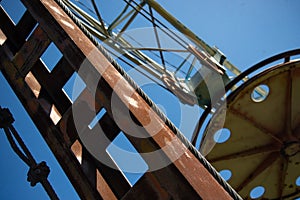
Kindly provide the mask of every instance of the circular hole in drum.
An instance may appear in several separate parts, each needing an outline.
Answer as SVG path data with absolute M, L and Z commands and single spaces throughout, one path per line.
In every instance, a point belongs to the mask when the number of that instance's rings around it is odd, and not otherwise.
M 251 99 L 255 102 L 262 102 L 266 99 L 269 94 L 269 87 L 267 85 L 263 84 L 260 85 L 254 88 L 251 94 Z
M 232 176 L 232 172 L 230 170 L 226 169 L 225 169 L 223 170 L 222 170 L 219 172 L 221 176 L 222 176 L 225 181 L 228 181 Z
M 262 186 L 256 186 L 258 187 L 253 188 L 250 193 L 250 197 L 253 199 L 258 199 L 258 198 L 262 197 L 265 192 L 265 188 Z
M 298 176 L 295 182 L 296 185 L 299 186 L 300 186 L 300 176 Z
M 217 143 L 223 143 L 227 141 L 230 137 L 231 133 L 229 129 L 225 128 L 223 128 L 219 130 L 214 134 L 214 141 Z

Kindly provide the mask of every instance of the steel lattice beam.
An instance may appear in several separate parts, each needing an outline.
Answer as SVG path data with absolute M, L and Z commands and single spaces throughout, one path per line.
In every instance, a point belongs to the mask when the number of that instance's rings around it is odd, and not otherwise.
M 119 198 L 130 199 L 140 197 L 163 199 L 200 199 L 231 199 L 231 197 L 191 152 L 186 147 L 176 135 L 152 109 L 151 107 L 137 91 L 94 45 L 90 40 L 54 0 L 22 0 L 28 10 L 20 23 L 29 24 L 25 30 L 20 29 L 19 25 L 15 26 L 6 16 L 2 9 L 1 14 L 1 29 L 7 39 L 0 48 L 1 66 L 1 71 L 20 100 L 49 146 L 82 199 L 114 199 Z M 87 87 L 73 104 L 73 108 L 85 102 L 86 108 L 83 112 L 93 111 L 93 104 L 96 103 L 96 110 L 105 109 L 106 113 L 100 121 L 104 127 L 110 127 L 102 131 L 104 135 L 112 140 L 122 130 L 116 125 L 111 106 L 111 97 L 112 93 L 116 94 L 119 103 L 113 108 L 120 112 L 118 116 L 125 124 L 129 120 L 124 110 L 130 111 L 137 122 L 145 127 L 151 121 L 162 128 L 155 135 L 150 128 L 144 128 L 142 133 L 149 137 L 145 139 L 138 139 L 129 135 L 127 137 L 139 152 L 145 151 L 144 145 L 153 150 L 166 149 L 160 153 L 163 159 L 175 160 L 171 164 L 161 169 L 145 173 L 136 185 L 131 188 L 119 171 L 110 168 L 94 159 L 80 142 L 77 131 L 82 131 L 88 134 L 94 131 L 87 128 L 90 119 L 86 119 L 86 126 L 79 130 L 74 125 L 72 104 L 62 91 L 62 87 L 74 72 L 78 71 L 81 64 L 87 57 L 90 64 L 87 69 L 89 76 L 80 75 Z M 51 41 L 62 51 L 63 57 L 50 74 L 39 59 Z M 96 80 L 101 74 L 95 96 L 91 94 L 93 82 L 90 80 Z M 168 144 L 168 140 L 173 142 L 170 148 L 163 148 Z M 88 57 L 92 51 L 98 56 Z M 75 155 L 83 157 L 80 163 Z M 25 38 L 34 30 L 26 43 Z M 146 163 L 150 164 L 151 160 L 144 157 Z M 102 143 L 104 151 L 108 144 Z M 39 23 L 35 30 L 34 28 L 35 23 Z M 117 82 L 121 86 L 116 86 Z

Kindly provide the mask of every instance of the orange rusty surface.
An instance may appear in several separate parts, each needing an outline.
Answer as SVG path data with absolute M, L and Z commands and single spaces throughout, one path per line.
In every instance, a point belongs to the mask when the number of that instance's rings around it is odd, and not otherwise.
M 200 196 L 205 199 L 231 199 L 228 193 L 224 190 L 204 167 L 184 145 L 169 128 L 164 123 L 160 117 L 156 115 L 145 101 L 135 90 L 113 66 L 83 33 L 54 1 L 43 0 L 41 1 L 47 9 L 57 21 L 61 27 L 68 35 L 78 48 L 88 59 L 92 65 L 87 70 L 95 71 L 102 76 L 113 90 L 117 96 L 122 100 L 125 105 L 132 106 L 131 111 L 141 124 L 146 127 L 147 131 L 153 138 L 160 148 L 164 148 L 167 144 L 168 141 L 172 141 L 172 148 L 165 148 L 164 150 L 166 155 L 172 160 L 177 159 L 174 163 L 176 167 L 191 186 L 198 194 Z M 161 130 L 154 135 L 152 128 L 147 126 L 150 118 L 152 123 L 161 128 Z M 84 80 L 89 88 L 89 80 Z M 182 154 L 178 159 L 177 157 L 177 153 Z M 62 53 L 65 50 L 61 49 Z
M 82 61 L 87 58 L 91 64 L 86 67 L 89 77 L 81 73 L 81 78 L 86 82 L 88 92 L 92 92 L 92 87 L 101 75 L 105 86 L 99 86 L 95 95 L 97 110 L 103 105 L 112 118 L 112 109 L 127 108 L 144 128 L 151 138 L 144 142 L 150 144 L 150 148 L 162 149 L 162 154 L 174 162 L 164 168 L 148 174 L 142 180 L 151 186 L 151 190 L 155 192 L 163 199 L 172 196 L 174 199 L 184 195 L 197 199 L 232 199 L 229 195 L 189 150 L 185 146 L 165 123 L 152 109 L 147 103 L 94 45 L 61 8 L 52 0 L 23 0 L 24 5 L 28 8 L 27 18 L 29 11 L 40 25 L 34 31 L 28 42 L 21 44 L 15 42 L 20 49 L 12 60 L 11 53 L 8 48 L 1 48 L 0 54 L 3 73 L 42 134 L 81 197 L 85 199 L 117 198 L 127 190 L 127 185 L 118 186 L 123 190 L 117 194 L 108 183 L 104 178 L 106 174 L 96 174 L 96 169 L 103 167 L 104 171 L 113 176 L 113 170 L 105 169 L 102 163 L 96 163 L 90 155 L 86 157 L 84 169 L 77 160 L 75 156 L 82 156 L 83 148 L 79 143 L 74 133 L 68 131 L 78 131 L 71 127 L 69 121 L 72 117 L 72 111 L 70 107 L 65 108 L 59 105 L 60 97 L 53 91 L 62 89 L 50 85 L 57 80 L 47 79 L 50 75 L 35 67 L 44 67 L 39 62 L 39 58 L 52 40 L 63 54 L 65 61 L 78 71 Z M 110 96 L 111 88 L 120 101 L 115 107 L 111 108 Z M 83 95 L 89 103 L 93 101 L 93 94 Z M 120 120 L 127 124 L 129 119 L 120 114 Z M 36 93 L 43 88 L 44 95 Z M 143 151 L 136 141 L 137 150 Z M 96 177 L 87 177 L 87 174 L 94 174 Z M 93 178 L 97 178 L 96 183 L 90 182 Z M 181 194 L 182 191 L 189 191 L 189 194 Z M 63 86 L 63 81 L 59 80 L 59 85 Z M 26 82 L 23 78 L 29 73 Z M 56 114 L 51 119 L 51 112 Z M 116 179 L 111 181 L 119 181 L 116 174 Z M 182 190 L 177 189 L 179 184 Z M 61 79 L 66 80 L 66 76 Z M 70 106 L 70 102 L 65 104 Z M 96 191 L 98 188 L 99 195 Z M 101 188 L 101 184 L 105 186 Z

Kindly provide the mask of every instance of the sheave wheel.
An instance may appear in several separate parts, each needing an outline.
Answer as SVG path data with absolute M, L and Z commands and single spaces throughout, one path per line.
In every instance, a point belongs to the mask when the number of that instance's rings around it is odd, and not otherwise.
M 300 196 L 300 61 L 294 61 L 281 64 L 266 70 L 255 76 L 242 85 L 230 94 L 227 99 L 227 105 L 222 108 L 218 109 L 207 127 L 202 140 L 200 150 L 217 170 L 224 174 L 230 185 L 245 199 L 293 199 Z M 220 130 L 215 129 L 214 123 L 219 123 L 221 114 L 226 110 L 226 115 L 224 128 Z M 258 95 L 255 89 L 258 87 L 265 91 L 264 95 Z

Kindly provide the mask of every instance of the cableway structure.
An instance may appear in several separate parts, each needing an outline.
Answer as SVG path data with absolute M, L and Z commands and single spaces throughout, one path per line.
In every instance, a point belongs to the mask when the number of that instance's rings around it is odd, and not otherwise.
M 263 61 L 242 73 L 234 66 L 218 48 L 209 46 L 159 5 L 156 1 L 150 0 L 139 1 L 131 0 L 118 1 L 118 11 L 108 11 L 98 2 L 90 1 L 48 0 L 21 0 L 27 10 L 18 23 L 14 24 L 1 6 L 1 23 L 0 41 L 1 71 L 20 100 L 52 151 L 78 193 L 82 199 L 245 199 L 252 198 L 250 192 L 257 186 L 263 187 L 264 191 L 260 198 L 271 199 L 291 199 L 299 197 L 300 191 L 295 179 L 299 178 L 300 148 L 300 113 L 298 89 L 300 85 L 299 74 L 300 62 L 295 59 L 300 50 L 286 52 Z M 132 69 L 176 96 L 182 104 L 197 105 L 203 111 L 190 142 L 184 136 L 141 89 L 127 73 L 128 69 Z M 135 185 L 131 185 L 107 152 L 110 143 L 122 132 L 151 169 L 156 162 L 147 153 L 158 152 L 156 160 L 167 164 L 159 169 L 146 171 Z M 78 97 L 71 100 L 62 88 L 74 74 L 78 75 L 84 84 L 84 88 L 79 92 Z M 62 56 L 51 71 L 40 58 L 51 43 L 61 51 Z M 92 140 L 96 134 L 99 155 L 96 156 L 86 142 Z M 102 115 L 98 122 L 102 129 L 89 126 L 100 111 Z M 226 170 L 232 174 L 227 183 L 218 172 Z M 283 62 L 267 69 L 266 65 L 282 59 Z M 139 37 L 145 33 L 150 34 L 152 40 Z M 149 121 L 159 128 L 157 132 L 148 125 Z M 194 146 L 201 139 L 199 151 Z M 227 139 L 222 135 L 225 131 L 229 132 Z M 132 120 L 140 127 L 131 126 Z M 131 30 L 138 27 L 149 28 Z M 203 138 L 198 135 L 203 130 Z

